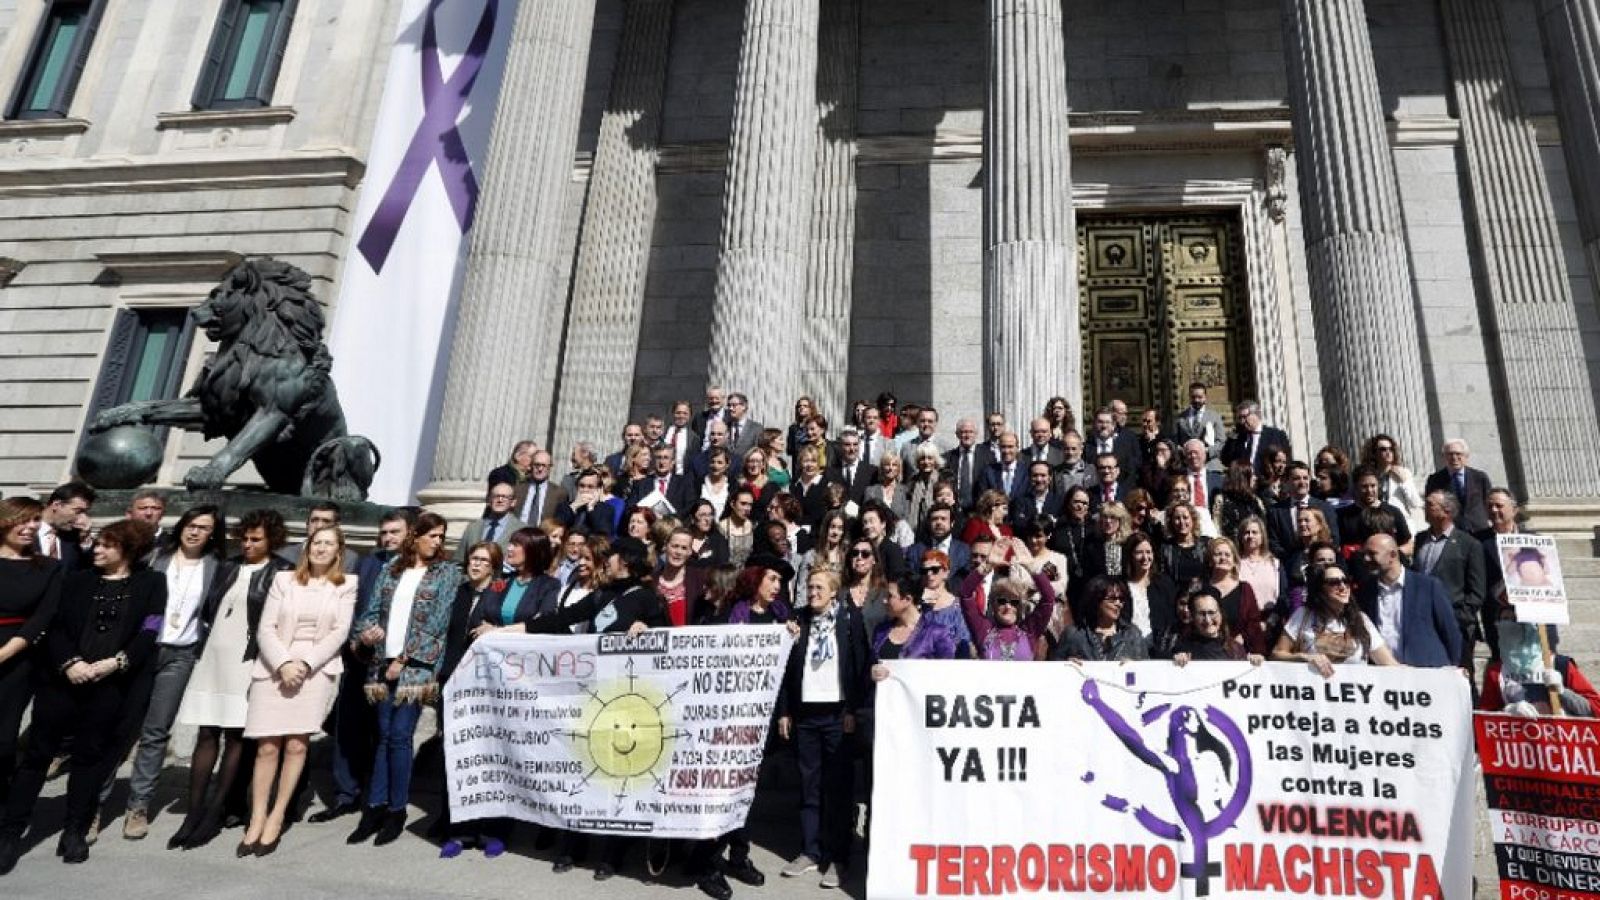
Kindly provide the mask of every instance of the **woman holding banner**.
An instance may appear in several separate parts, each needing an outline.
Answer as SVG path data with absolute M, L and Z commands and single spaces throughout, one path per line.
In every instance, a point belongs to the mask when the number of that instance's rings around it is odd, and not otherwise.
M 1149 658 L 1147 641 L 1137 628 L 1121 619 L 1127 596 L 1127 589 L 1120 580 L 1102 576 L 1092 579 L 1086 587 L 1084 608 L 1094 616 L 1086 623 L 1073 628 L 1056 648 L 1053 658 L 1059 660 L 1092 661 L 1118 661 L 1145 660 Z
M 1306 662 L 1325 677 L 1332 678 L 1335 664 L 1360 664 L 1368 662 L 1385 666 L 1399 665 L 1377 628 L 1352 600 L 1353 582 L 1342 565 L 1332 564 L 1313 571 L 1308 575 L 1311 594 L 1307 604 L 1290 617 L 1272 652 L 1273 661 Z
M 440 685 L 447 683 L 475 639 L 482 634 L 495 629 L 494 621 L 506 617 L 504 609 L 514 610 L 510 618 L 515 618 L 528 599 L 528 589 L 519 600 L 508 599 L 511 582 L 498 578 L 503 560 L 501 548 L 493 542 L 481 542 L 468 549 L 465 577 L 459 587 L 451 611 L 444 657 L 439 670 Z M 475 844 L 482 848 L 485 857 L 493 858 L 502 854 L 512 826 L 509 820 L 494 818 L 453 825 L 447 799 L 442 814 L 430 836 L 446 836 L 439 855 L 443 860 L 459 856 L 467 846 Z M 546 578 L 554 585 L 556 580 L 543 574 L 553 553 L 546 538 L 544 552 L 528 551 L 538 543 L 523 533 L 539 531 L 526 527 L 514 533 L 508 547 L 522 547 L 514 568 L 519 577 L 528 572 L 535 572 L 534 578 Z M 447 726 L 448 705 L 440 703 L 441 733 Z M 441 766 L 446 764 L 445 755 L 440 754 Z M 440 770 L 447 784 L 447 771 Z
M 837 602 L 841 582 L 833 572 L 813 572 L 806 586 L 806 605 L 797 615 L 799 634 L 792 648 L 777 702 L 779 736 L 796 742 L 801 788 L 802 854 L 781 872 L 785 878 L 821 871 L 820 887 L 838 888 L 848 868 L 852 839 L 854 769 L 852 747 L 858 712 L 868 707 L 870 652 L 860 613 L 851 605 Z

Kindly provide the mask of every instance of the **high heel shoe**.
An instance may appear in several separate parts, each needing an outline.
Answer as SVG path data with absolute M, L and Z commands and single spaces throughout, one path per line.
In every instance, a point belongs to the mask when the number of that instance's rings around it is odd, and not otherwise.
M 259 850 L 260 845 L 256 842 L 246 841 L 241 841 L 236 850 L 236 857 L 241 858 L 257 855 Z
M 254 853 L 255 857 L 264 857 L 272 854 L 278 847 L 281 840 L 281 834 L 280 837 L 275 839 L 270 842 L 261 842 L 256 845 Z
M 187 849 L 186 845 L 196 833 L 200 827 L 203 814 L 196 812 L 190 812 L 183 820 L 178 829 L 168 841 L 167 846 L 168 850 Z
M 195 849 L 205 846 L 221 834 L 221 810 L 208 810 L 201 818 L 199 823 L 183 844 L 184 850 Z

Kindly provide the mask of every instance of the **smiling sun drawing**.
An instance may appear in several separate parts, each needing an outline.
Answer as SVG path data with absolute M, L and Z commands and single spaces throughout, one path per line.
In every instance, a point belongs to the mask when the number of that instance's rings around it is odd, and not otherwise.
M 616 786 L 618 800 L 629 792 L 630 782 L 649 780 L 659 787 L 663 785 L 662 776 L 670 763 L 674 741 L 688 736 L 688 732 L 672 728 L 666 717 L 670 715 L 672 697 L 688 686 L 681 685 L 669 694 L 662 694 L 657 686 L 634 677 L 632 660 L 628 661 L 626 679 L 599 684 L 591 691 L 582 716 L 582 728 L 568 733 L 575 742 L 574 749 L 585 757 L 588 765 L 579 790 L 597 777 Z

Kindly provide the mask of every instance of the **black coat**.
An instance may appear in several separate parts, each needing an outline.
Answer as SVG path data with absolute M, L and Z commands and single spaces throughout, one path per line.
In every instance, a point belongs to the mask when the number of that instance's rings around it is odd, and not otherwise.
M 113 645 L 127 657 L 127 672 L 137 672 L 154 652 L 167 602 L 167 583 L 164 574 L 138 568 L 128 576 L 129 605 L 118 614 L 110 627 L 113 633 L 107 636 L 106 645 Z M 101 587 L 101 574 L 93 569 L 67 573 L 62 582 L 59 604 L 42 642 L 51 675 L 62 677 L 68 663 L 78 658 L 91 663 L 116 655 L 111 653 L 85 659 L 80 649 L 86 632 L 97 627 L 92 599 Z
M 1292 445 L 1287 434 L 1280 429 L 1268 426 L 1262 426 L 1257 444 L 1255 466 L 1259 472 L 1265 459 L 1267 449 L 1276 445 L 1292 455 Z M 1224 467 L 1230 466 L 1235 460 L 1249 460 L 1250 443 L 1249 434 L 1237 429 L 1226 441 L 1220 454 L 1220 460 Z
M 1486 503 L 1488 494 L 1492 486 L 1489 476 L 1483 471 L 1469 467 L 1465 471 L 1465 497 L 1460 504 L 1460 512 L 1455 521 L 1456 526 L 1476 536 L 1481 536 L 1490 530 Z M 1455 495 L 1454 481 L 1449 469 L 1438 469 L 1428 477 L 1425 484 L 1425 494 L 1441 490 Z
M 836 601 L 835 641 L 843 713 L 856 714 L 869 710 L 872 698 L 871 674 L 872 654 L 861 612 L 852 603 Z M 796 618 L 801 631 L 791 650 L 776 707 L 779 715 L 794 717 L 801 711 L 803 704 L 802 676 L 809 654 L 809 642 L 815 613 L 807 606 L 799 609 Z
M 266 563 L 251 579 L 246 605 L 248 641 L 243 661 L 254 661 L 258 652 L 256 637 L 265 601 L 275 575 L 293 568 L 292 564 L 275 554 L 270 554 Z M 243 557 L 236 556 L 221 564 L 204 599 L 201 610 L 202 637 L 196 647 L 196 658 L 201 654 L 223 600 L 236 581 L 243 565 Z
M 615 609 L 616 617 L 603 631 L 608 633 L 625 632 L 636 622 L 643 622 L 649 627 L 667 627 L 671 624 L 659 595 L 649 586 L 630 579 L 591 593 L 578 602 L 549 614 L 538 616 L 525 624 L 529 633 L 559 634 L 569 632 L 572 626 L 579 623 L 588 623 L 592 632 L 596 629 L 595 617 L 609 606 Z

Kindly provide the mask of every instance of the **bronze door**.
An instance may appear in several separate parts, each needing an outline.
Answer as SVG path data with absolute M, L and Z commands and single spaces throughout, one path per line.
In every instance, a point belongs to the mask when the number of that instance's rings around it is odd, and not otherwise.
M 1196 380 L 1209 386 L 1210 405 L 1231 421 L 1231 403 L 1252 395 L 1253 373 L 1237 223 L 1228 216 L 1167 216 L 1107 217 L 1079 215 L 1081 321 L 1086 401 L 1092 408 L 1116 398 L 1126 402 L 1134 419 L 1145 409 L 1155 405 L 1166 422 L 1187 404 L 1187 385 Z

